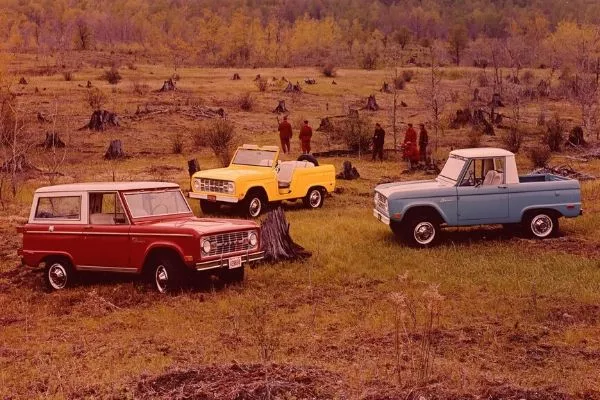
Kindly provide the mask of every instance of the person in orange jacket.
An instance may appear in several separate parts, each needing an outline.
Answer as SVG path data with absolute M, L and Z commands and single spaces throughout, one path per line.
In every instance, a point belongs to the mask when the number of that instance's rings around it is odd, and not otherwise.
M 292 137 L 292 127 L 288 120 L 287 115 L 283 117 L 283 121 L 280 123 L 278 128 L 282 150 L 285 154 L 290 152 L 290 140 Z
M 305 120 L 301 128 L 299 136 L 301 143 L 301 147 L 303 155 L 304 154 L 310 154 L 311 148 L 312 129 L 309 125 L 307 120 Z

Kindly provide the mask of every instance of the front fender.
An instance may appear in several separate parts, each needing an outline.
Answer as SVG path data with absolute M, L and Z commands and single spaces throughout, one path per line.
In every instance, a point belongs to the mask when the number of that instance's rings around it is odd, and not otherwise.
M 411 202 L 403 204 L 400 209 L 396 209 L 393 204 L 389 204 L 390 214 L 390 218 L 395 221 L 400 222 L 402 221 L 405 215 L 413 209 L 418 208 L 430 208 L 435 210 L 446 224 L 451 225 L 454 219 L 451 216 L 447 207 L 442 207 L 439 202 L 429 200 L 427 201 Z M 456 207 L 456 200 L 454 200 L 454 207 Z

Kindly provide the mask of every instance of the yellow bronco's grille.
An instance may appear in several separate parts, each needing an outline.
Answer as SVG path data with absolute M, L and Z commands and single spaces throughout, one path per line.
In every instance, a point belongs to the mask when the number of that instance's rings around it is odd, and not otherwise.
M 228 193 L 228 182 L 223 180 L 218 180 L 202 178 L 200 180 L 200 190 L 206 192 Z
M 374 199 L 376 210 L 385 215 L 389 214 L 388 213 L 388 205 L 387 198 L 382 194 L 378 192 L 375 192 L 375 199 Z
M 250 246 L 248 236 L 249 238 L 250 231 L 240 231 L 238 232 L 233 232 L 221 234 L 211 235 L 204 238 L 205 240 L 209 240 L 211 244 L 211 249 L 207 256 L 224 255 L 231 253 L 249 250 Z

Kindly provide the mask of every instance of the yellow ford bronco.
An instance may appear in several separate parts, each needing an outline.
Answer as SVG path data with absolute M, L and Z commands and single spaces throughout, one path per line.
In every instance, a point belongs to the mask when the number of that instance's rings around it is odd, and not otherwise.
M 279 161 L 279 146 L 259 146 L 246 144 L 238 148 L 229 166 L 223 168 L 200 171 L 192 175 L 191 182 L 192 192 L 188 193 L 191 198 L 199 199 L 203 213 L 217 212 L 222 204 L 234 204 L 245 216 L 256 217 L 266 210 L 268 203 L 301 199 L 306 207 L 313 209 L 322 207 L 326 193 L 331 192 L 335 189 L 335 170 L 333 165 L 319 165 L 315 157 L 308 155 L 301 155 L 297 161 Z

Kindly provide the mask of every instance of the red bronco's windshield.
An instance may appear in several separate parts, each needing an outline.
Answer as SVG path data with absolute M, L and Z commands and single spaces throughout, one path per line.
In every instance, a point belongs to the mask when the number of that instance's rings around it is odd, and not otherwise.
M 132 218 L 139 218 L 153 216 L 160 216 L 191 213 L 189 206 L 180 190 L 174 188 L 173 190 L 155 191 L 125 193 L 125 199 Z

